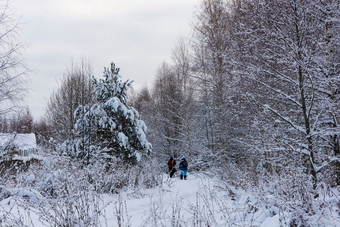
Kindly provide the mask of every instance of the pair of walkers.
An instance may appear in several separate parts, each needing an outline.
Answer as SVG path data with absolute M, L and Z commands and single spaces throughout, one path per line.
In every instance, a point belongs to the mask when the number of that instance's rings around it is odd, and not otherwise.
M 187 178 L 188 163 L 184 156 L 182 158 L 179 164 L 179 169 L 181 170 L 180 177 L 181 180 L 186 180 Z M 168 165 L 170 174 L 170 178 L 172 178 L 174 174 L 177 170 L 175 167 L 176 165 L 176 160 L 172 157 L 174 156 L 170 156 L 170 158 L 168 162 Z

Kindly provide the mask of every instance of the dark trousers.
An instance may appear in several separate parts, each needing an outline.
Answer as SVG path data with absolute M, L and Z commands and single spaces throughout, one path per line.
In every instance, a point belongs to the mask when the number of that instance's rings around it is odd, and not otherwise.
M 177 171 L 176 168 L 172 167 L 174 168 L 171 168 L 170 173 L 170 178 L 173 177 L 174 173 Z

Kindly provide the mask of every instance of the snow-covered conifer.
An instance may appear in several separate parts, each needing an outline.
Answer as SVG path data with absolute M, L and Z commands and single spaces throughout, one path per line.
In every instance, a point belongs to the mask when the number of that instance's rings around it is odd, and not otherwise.
M 93 85 L 96 95 L 97 102 L 91 106 L 79 106 L 75 112 L 75 117 L 77 120 L 75 127 L 78 137 L 74 143 L 72 143 L 72 148 L 78 156 L 85 157 L 89 160 L 93 154 L 108 158 L 115 157 L 133 161 L 139 161 L 142 156 L 151 152 L 151 145 L 147 140 L 145 135 L 147 128 L 145 124 L 140 118 L 138 111 L 127 104 L 128 96 L 127 91 L 133 81 L 122 81 L 118 73 L 119 69 L 112 62 L 111 69 L 104 68 L 104 79 L 93 79 Z

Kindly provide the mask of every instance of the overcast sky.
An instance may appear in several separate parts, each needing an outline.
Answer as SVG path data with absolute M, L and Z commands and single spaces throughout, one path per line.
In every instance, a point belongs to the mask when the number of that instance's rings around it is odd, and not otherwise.
M 124 80 L 129 79 L 134 80 L 133 86 L 137 89 L 145 85 L 151 86 L 158 67 L 162 62 L 168 60 L 180 37 L 189 37 L 191 33 L 191 24 L 194 12 L 199 0 L 28 0 L 10 0 L 10 7 L 20 19 L 20 40 L 26 47 L 23 54 L 29 68 L 34 71 L 30 74 L 30 82 L 29 87 L 30 93 L 27 97 L 26 101 L 30 108 L 34 119 L 37 120 L 44 114 L 46 103 L 52 91 L 57 88 L 57 83 L 62 77 L 71 61 L 78 62 L 81 57 L 88 58 L 92 63 L 96 77 L 102 76 L 104 66 L 108 67 L 113 60 L 120 69 L 120 73 Z

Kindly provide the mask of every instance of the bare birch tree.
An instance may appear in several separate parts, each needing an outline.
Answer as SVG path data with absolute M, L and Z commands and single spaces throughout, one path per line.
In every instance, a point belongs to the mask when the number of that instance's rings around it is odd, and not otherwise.
M 276 1 L 265 1 L 255 2 L 245 0 L 241 1 L 244 13 L 240 19 L 242 30 L 239 37 L 247 44 L 246 48 L 248 53 L 241 64 L 246 65 L 245 73 L 266 92 L 268 96 L 263 96 L 253 92 L 254 100 L 262 103 L 266 110 L 273 115 L 262 120 L 265 122 L 272 119 L 272 125 L 280 128 L 278 132 L 281 138 L 272 149 L 272 157 L 276 156 L 274 160 L 281 160 L 276 164 L 282 164 L 282 158 L 286 157 L 285 161 L 299 163 L 302 171 L 309 172 L 314 180 L 314 189 L 316 189 L 317 175 L 323 167 L 320 163 L 330 162 L 329 157 L 322 148 L 319 138 L 326 135 L 320 120 L 327 119 L 333 123 L 331 137 L 336 139 L 338 133 L 336 115 L 334 111 L 337 101 L 331 101 L 336 99 L 337 88 L 331 83 L 339 84 L 339 78 L 332 76 L 330 64 L 326 64 L 328 58 L 337 59 L 336 54 L 331 53 L 327 46 L 327 34 L 330 30 L 329 21 L 336 22 L 340 18 L 323 16 L 320 12 L 323 8 L 327 12 L 327 8 L 334 12 L 338 6 L 330 1 L 316 3 L 302 0 Z M 333 60 L 332 67 L 336 68 L 337 62 Z M 265 129 L 270 132 L 274 131 L 274 127 Z M 332 46 L 337 45 L 333 37 Z M 281 159 L 277 157 L 278 153 Z
M 72 62 L 60 84 L 60 88 L 52 94 L 48 102 L 46 112 L 46 116 L 48 123 L 50 126 L 53 134 L 58 140 L 63 141 L 67 138 L 71 139 L 75 123 L 74 112 L 80 104 L 81 105 L 90 104 L 94 99 L 94 95 L 92 90 L 91 79 L 93 75 L 91 64 L 82 59 L 79 65 Z
M 27 70 L 25 66 L 21 55 L 23 47 L 18 41 L 19 28 L 18 23 L 15 19 L 14 15 L 10 9 L 7 1 L 0 3 L 0 72 L 0 115 L 11 112 L 17 107 L 19 103 L 22 99 L 23 95 L 26 91 L 25 84 L 25 77 Z
M 228 82 L 231 78 L 230 71 L 231 67 L 229 63 L 231 58 L 229 50 L 231 45 L 230 34 L 229 14 L 226 7 L 226 1 L 222 0 L 206 0 L 202 2 L 201 8 L 197 16 L 197 20 L 195 24 L 195 46 L 196 52 L 195 69 L 197 78 L 201 81 L 201 87 L 204 97 L 203 97 L 206 108 L 206 115 L 205 113 L 207 138 L 210 144 L 209 146 L 214 153 L 223 152 L 226 159 L 228 155 L 228 147 L 227 108 L 230 91 Z

